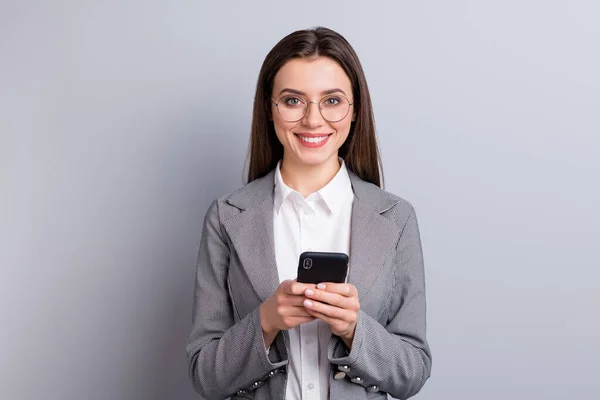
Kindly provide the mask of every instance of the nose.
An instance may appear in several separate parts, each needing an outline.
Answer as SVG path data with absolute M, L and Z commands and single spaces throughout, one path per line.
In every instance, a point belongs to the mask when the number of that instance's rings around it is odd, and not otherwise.
M 318 127 L 323 125 L 324 121 L 319 108 L 319 103 L 315 102 L 308 102 L 306 115 L 304 116 L 303 121 L 304 125 L 311 127 Z

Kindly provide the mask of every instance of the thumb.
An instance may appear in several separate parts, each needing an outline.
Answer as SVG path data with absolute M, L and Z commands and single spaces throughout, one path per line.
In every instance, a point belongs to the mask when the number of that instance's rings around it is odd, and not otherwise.
M 287 294 L 292 294 L 291 292 L 291 288 L 294 281 L 287 279 L 289 280 L 284 280 L 280 285 L 281 290 Z

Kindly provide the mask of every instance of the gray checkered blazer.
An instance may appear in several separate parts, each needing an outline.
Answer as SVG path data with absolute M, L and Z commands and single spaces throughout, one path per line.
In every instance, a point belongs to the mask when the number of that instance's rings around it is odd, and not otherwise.
M 268 354 L 265 350 L 258 308 L 275 290 L 279 283 L 273 241 L 273 208 L 274 176 L 272 172 L 236 191 L 213 202 L 206 215 L 200 245 L 195 286 L 192 330 L 186 347 L 190 377 L 197 392 L 206 399 L 284 399 L 287 377 L 289 337 L 285 330 L 278 334 Z M 332 334 L 328 348 L 330 366 L 330 400 L 388 399 L 388 395 L 405 400 L 418 392 L 430 375 L 431 355 L 426 338 L 426 310 L 424 268 L 419 231 L 414 210 L 408 202 L 350 174 L 355 199 L 352 207 L 349 282 L 357 287 L 361 306 L 352 347 L 349 352 L 340 338 Z

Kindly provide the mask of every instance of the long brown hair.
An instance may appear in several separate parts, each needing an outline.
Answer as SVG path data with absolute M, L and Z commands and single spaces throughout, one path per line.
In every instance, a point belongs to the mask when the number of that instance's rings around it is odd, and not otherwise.
M 252 127 L 249 148 L 248 183 L 261 177 L 276 167 L 277 163 L 283 156 L 283 147 L 276 135 L 273 123 L 270 119 L 270 101 L 275 75 L 284 64 L 293 58 L 309 58 L 324 56 L 331 58 L 341 66 L 350 79 L 353 92 L 355 119 L 351 126 L 348 137 L 339 150 L 339 155 L 345 162 L 347 168 L 364 180 L 381 187 L 383 179 L 380 156 L 377 144 L 372 106 L 365 75 L 357 55 L 346 39 L 338 33 L 325 27 L 318 27 L 313 29 L 301 30 L 289 34 L 273 47 L 264 60 L 258 79 L 254 101 Z

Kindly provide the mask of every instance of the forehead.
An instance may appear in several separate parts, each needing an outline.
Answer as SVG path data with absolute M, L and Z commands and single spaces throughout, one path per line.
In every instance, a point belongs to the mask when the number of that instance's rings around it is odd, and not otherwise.
M 286 88 L 302 91 L 310 95 L 315 95 L 329 89 L 338 88 L 343 90 L 349 95 L 352 91 L 350 79 L 340 65 L 335 61 L 329 58 L 320 56 L 320 57 L 307 59 L 301 58 L 293 59 L 287 62 L 277 73 L 274 79 L 273 90 L 273 95 L 278 95 L 280 91 Z

